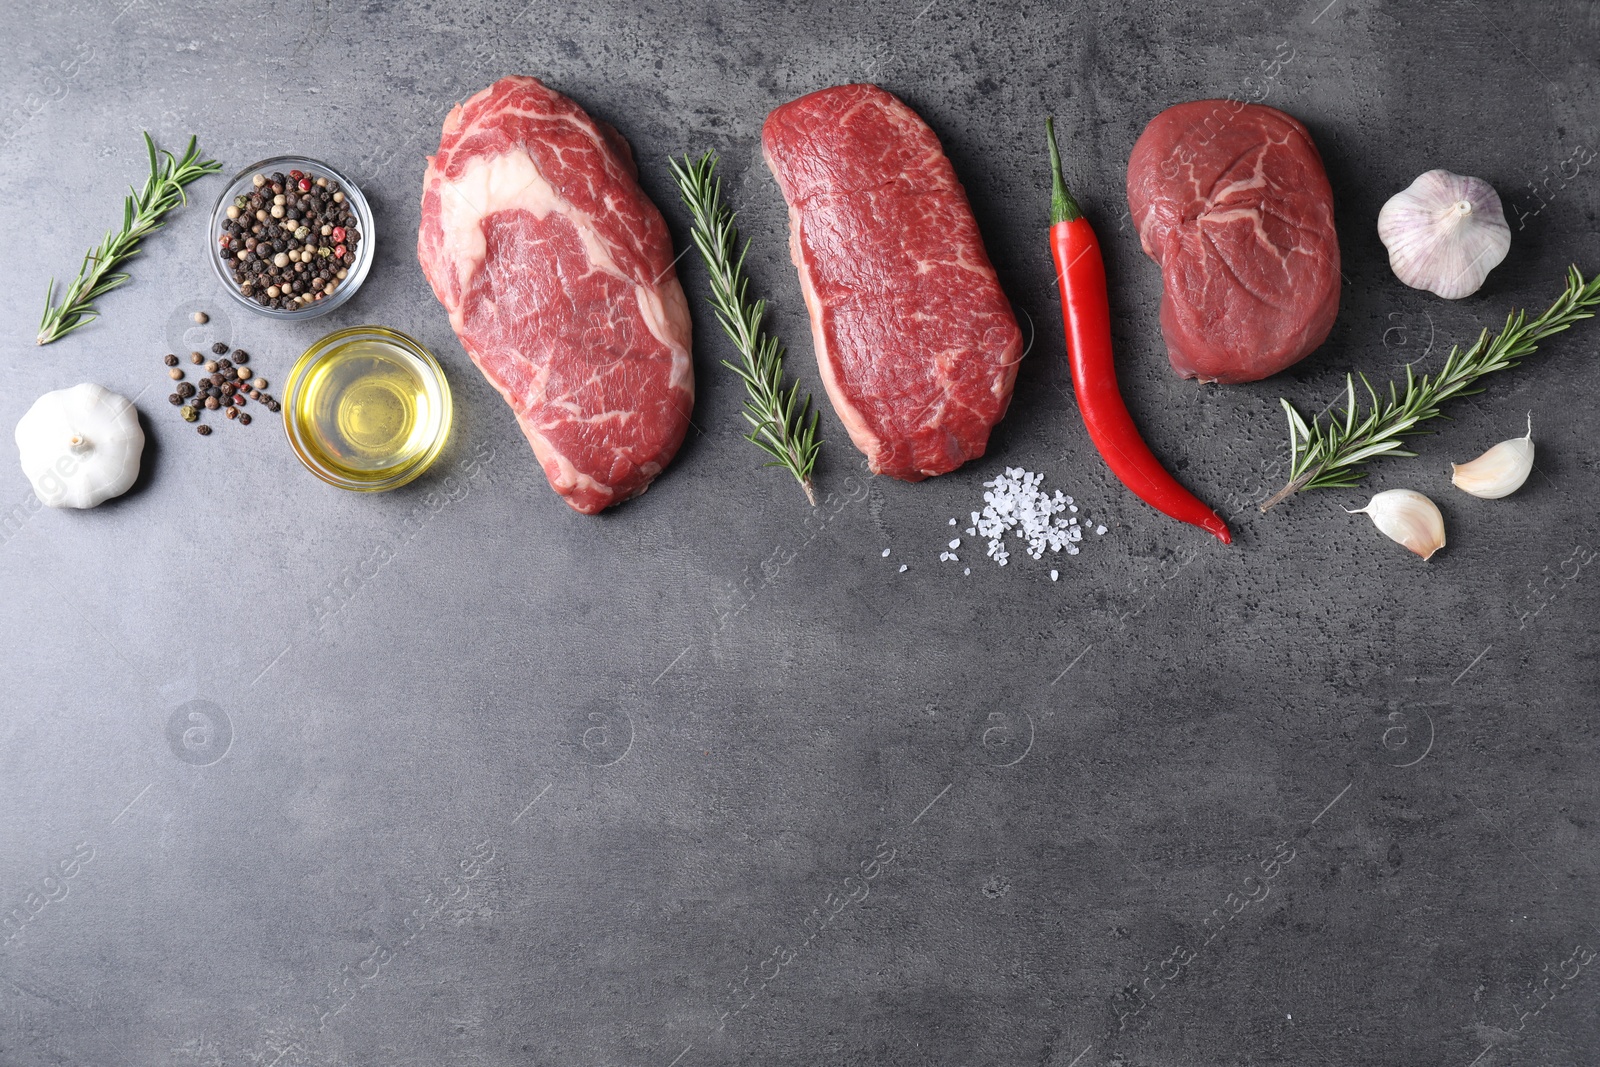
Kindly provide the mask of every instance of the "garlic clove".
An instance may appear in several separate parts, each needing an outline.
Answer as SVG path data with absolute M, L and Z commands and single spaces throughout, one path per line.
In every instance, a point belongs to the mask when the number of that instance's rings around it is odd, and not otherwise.
M 1478 290 L 1494 267 L 1504 260 L 1512 239 L 1498 194 L 1488 182 L 1438 169 L 1421 174 L 1409 187 L 1391 197 L 1378 214 L 1378 234 L 1389 253 L 1391 269 L 1408 286 L 1429 291 L 1448 299 L 1460 299 Z
M 1464 464 L 1452 464 L 1452 484 L 1470 494 L 1485 499 L 1497 499 L 1510 495 L 1523 485 L 1530 473 L 1534 462 L 1535 448 L 1531 438 L 1531 414 L 1526 437 L 1503 441 L 1491 447 L 1476 459 Z
M 1366 514 L 1383 534 L 1426 560 L 1446 544 L 1443 518 L 1438 508 L 1427 496 L 1410 489 L 1394 489 L 1375 494 L 1363 509 L 1344 509 L 1350 514 Z

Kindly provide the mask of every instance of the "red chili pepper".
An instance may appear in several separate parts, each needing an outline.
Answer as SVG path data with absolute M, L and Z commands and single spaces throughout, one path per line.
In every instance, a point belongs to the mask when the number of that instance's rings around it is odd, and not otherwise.
M 1052 165 L 1051 248 L 1058 275 L 1070 366 L 1077 399 L 1088 433 L 1113 473 L 1138 497 L 1169 516 L 1205 529 L 1226 544 L 1232 543 L 1227 523 L 1169 474 L 1141 438 L 1118 389 L 1112 346 L 1106 276 L 1096 234 L 1065 187 L 1051 118 L 1046 123 Z

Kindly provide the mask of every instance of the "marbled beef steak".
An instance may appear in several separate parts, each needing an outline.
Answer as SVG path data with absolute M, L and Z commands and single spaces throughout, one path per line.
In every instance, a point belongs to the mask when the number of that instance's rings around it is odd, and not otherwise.
M 790 249 L 810 316 L 819 370 L 835 411 L 875 472 L 913 481 L 947 472 L 984 453 L 989 435 L 1009 404 L 1022 350 L 1021 333 L 984 248 L 966 196 L 935 134 L 905 103 L 874 85 L 847 85 L 816 92 L 779 107 L 766 119 L 763 132 L 764 154 L 789 206 Z
M 673 266 L 671 241 L 660 212 L 641 190 L 629 146 L 614 129 L 589 117 L 577 104 L 531 77 L 506 77 L 454 109 L 445 121 L 440 148 L 426 168 L 418 258 L 467 353 L 511 406 L 551 484 L 575 510 L 591 514 L 641 493 L 671 460 L 684 437 L 693 403 L 689 315 Z
M 1274 108 L 1226 100 L 1204 100 L 1169 107 L 1152 120 L 1133 147 L 1126 183 L 1130 209 L 1144 251 L 1161 265 L 1164 287 L 1160 320 L 1171 363 L 1181 377 L 1220 382 L 1249 382 L 1277 373 L 1306 356 L 1326 339 L 1338 311 L 1341 274 L 1330 187 L 1318 151 L 1303 124 Z

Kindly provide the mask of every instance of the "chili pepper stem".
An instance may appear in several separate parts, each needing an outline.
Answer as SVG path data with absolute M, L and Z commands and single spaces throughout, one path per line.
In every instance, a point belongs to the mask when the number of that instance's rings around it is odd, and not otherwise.
M 1082 217 L 1082 211 L 1066 187 L 1063 177 L 1058 147 L 1053 128 L 1053 117 L 1046 117 L 1047 139 L 1051 158 L 1052 180 L 1051 226 L 1064 222 L 1070 222 Z

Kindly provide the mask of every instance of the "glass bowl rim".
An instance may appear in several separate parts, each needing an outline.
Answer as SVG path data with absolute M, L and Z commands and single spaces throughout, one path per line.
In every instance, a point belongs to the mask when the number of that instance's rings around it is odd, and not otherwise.
M 255 313 L 274 320 L 288 322 L 307 320 L 329 313 L 350 299 L 365 281 L 374 258 L 375 222 L 370 205 L 359 186 L 335 168 L 309 156 L 285 154 L 262 159 L 237 172 L 220 191 L 212 210 L 207 239 L 207 254 L 217 278 L 232 300 Z M 286 165 L 293 169 L 309 169 L 338 182 L 354 205 L 363 228 L 356 262 L 347 271 L 347 277 L 331 297 L 302 308 L 290 310 L 265 308 L 239 293 L 236 284 L 224 266 L 216 242 L 226 210 L 241 184 L 260 172 L 278 169 Z
M 426 346 L 402 331 L 374 324 L 366 324 L 340 328 L 314 341 L 297 359 L 286 378 L 283 393 L 283 425 L 292 452 L 309 471 L 330 485 L 357 492 L 380 492 L 398 488 L 412 481 L 428 470 L 441 453 L 449 437 L 453 419 L 453 399 L 449 383 L 441 364 Z M 309 371 L 336 349 L 340 343 L 360 335 L 375 335 L 405 350 L 421 363 L 437 388 L 440 400 L 440 431 L 430 445 L 410 463 L 381 482 L 360 482 L 345 477 L 319 463 L 304 444 L 295 413 L 297 396 Z

